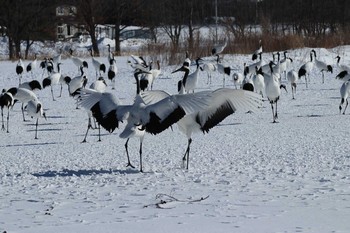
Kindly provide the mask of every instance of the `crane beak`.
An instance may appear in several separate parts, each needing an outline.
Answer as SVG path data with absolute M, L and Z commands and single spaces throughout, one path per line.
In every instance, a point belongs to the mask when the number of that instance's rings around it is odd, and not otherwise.
M 172 74 L 180 71 L 184 71 L 184 66 L 181 66 L 180 68 L 172 72 Z

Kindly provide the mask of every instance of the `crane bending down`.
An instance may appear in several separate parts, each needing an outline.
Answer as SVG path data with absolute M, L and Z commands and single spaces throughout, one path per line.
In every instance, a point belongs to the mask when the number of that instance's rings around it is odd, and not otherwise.
M 43 107 L 42 103 L 37 100 L 30 100 L 27 105 L 26 108 L 26 110 L 29 116 L 33 117 L 31 118 L 36 118 L 35 131 L 35 139 L 38 139 L 37 135 L 38 123 L 39 118 L 45 118 L 46 121 L 46 115 L 43 109 Z

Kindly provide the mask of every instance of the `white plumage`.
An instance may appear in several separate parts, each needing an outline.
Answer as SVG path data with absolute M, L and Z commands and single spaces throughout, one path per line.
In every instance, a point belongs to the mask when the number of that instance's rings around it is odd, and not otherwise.
M 14 99 L 17 100 L 22 103 L 21 109 L 22 111 L 23 121 L 25 121 L 24 110 L 24 105 L 28 103 L 28 102 L 32 100 L 34 101 L 38 101 L 38 99 L 36 95 L 33 91 L 23 88 L 19 88 L 13 87 L 8 90 L 9 93 L 11 93 Z
M 4 113 L 3 115 L 4 108 L 7 108 L 8 113 L 7 114 L 7 128 L 6 132 L 9 133 L 9 117 L 10 109 L 14 104 L 14 99 L 11 93 L 6 91 L 5 88 L 0 95 L 0 104 L 2 120 L 2 130 L 5 130 L 4 121 Z
M 239 89 L 238 86 L 241 86 L 244 79 L 244 75 L 242 73 L 236 72 L 235 72 L 232 77 L 232 81 L 234 84 L 236 89 Z
M 24 65 L 21 59 L 22 58 L 20 58 L 16 66 L 16 72 L 19 77 L 19 84 L 21 84 L 22 75 L 24 70 Z
M 267 98 L 269 101 L 271 105 L 273 117 L 273 123 L 277 123 L 276 119 L 278 119 L 277 107 L 277 103 L 279 99 L 281 92 L 281 87 L 285 88 L 286 90 L 285 86 L 280 84 L 279 77 L 280 76 L 275 73 L 274 72 L 272 66 L 273 66 L 273 62 L 269 62 L 270 66 L 271 75 L 267 74 L 268 73 L 263 73 L 265 85 L 265 91 Z M 275 104 L 275 108 L 274 110 L 273 104 Z
M 96 77 L 102 76 L 101 75 L 101 70 L 104 74 L 106 71 L 106 69 L 105 64 L 99 61 L 95 58 L 93 54 L 93 51 L 90 47 L 89 52 L 90 50 L 91 60 L 96 73 Z
M 264 77 L 261 72 L 260 74 L 258 71 L 257 71 L 255 75 L 251 76 L 253 77 L 251 78 L 254 85 L 254 91 L 257 93 L 262 95 L 263 96 L 264 96 L 265 88 L 265 84 Z
M 43 79 L 43 88 L 50 86 L 51 88 L 51 92 L 53 101 L 55 101 L 53 90 L 53 86 L 60 84 L 61 86 L 60 93 L 59 97 L 61 97 L 63 87 L 62 85 L 65 81 L 61 73 L 60 67 L 61 63 L 58 63 L 57 66 L 58 71 L 56 72 L 52 72 L 47 78 Z
M 350 72 L 350 67 L 344 64 L 341 64 L 340 62 L 341 58 L 339 55 L 335 58 L 337 59 L 337 64 L 338 68 L 342 71 L 345 71 Z
M 120 121 L 127 119 L 127 123 L 123 131 L 120 135 L 121 138 L 128 138 L 125 145 L 128 161 L 127 166 L 132 166 L 130 161 L 127 147 L 129 139 L 132 137 L 138 137 L 140 140 L 140 149 L 139 153 L 140 157 L 140 171 L 143 172 L 142 163 L 142 144 L 145 132 L 156 134 L 160 133 L 178 121 L 187 114 L 190 114 L 207 106 L 208 93 L 199 93 L 184 95 L 177 95 L 169 96 L 161 100 L 146 106 L 138 94 L 133 105 L 121 105 L 120 101 L 112 94 L 107 92 L 101 93 L 84 90 L 79 101 L 79 105 L 86 109 L 90 109 L 94 106 L 99 106 L 92 112 L 98 123 L 109 132 L 113 132 L 119 125 Z
M 99 77 L 98 80 L 94 81 L 89 87 L 91 92 L 95 92 L 94 91 L 102 93 L 106 91 L 107 87 L 107 85 L 103 77 Z M 95 110 L 94 108 L 98 106 L 94 106 L 90 108 L 92 109 L 85 109 L 87 110 L 88 118 L 88 126 L 83 140 L 82 143 L 86 142 L 86 140 L 88 133 L 89 129 L 92 129 L 92 119 L 93 115 L 92 111 L 96 111 Z M 100 126 L 98 127 L 99 131 L 99 135 L 98 133 L 99 138 L 98 141 L 101 141 Z M 95 129 L 96 127 L 96 122 L 95 124 Z M 80 98 L 79 96 L 78 98 Z
M 227 39 L 225 38 L 223 43 L 221 44 L 215 45 L 212 49 L 211 53 L 213 54 L 211 55 L 217 55 L 223 52 L 223 51 L 227 45 Z
M 134 69 L 137 69 L 145 71 L 148 67 L 147 63 L 146 62 L 143 58 L 144 57 L 140 56 L 130 55 L 130 56 L 134 62 L 132 62 L 128 60 L 129 65 Z
M 297 81 L 299 80 L 298 73 L 293 69 L 294 70 L 290 70 L 287 74 L 287 80 L 290 82 L 291 86 L 292 94 L 292 98 L 295 99 L 295 95 L 297 86 Z
M 343 83 L 340 89 L 341 101 L 339 105 L 339 110 L 341 115 L 342 108 L 342 104 L 343 105 L 345 101 L 346 103 L 345 107 L 343 113 L 344 115 L 348 105 L 348 99 L 350 92 L 350 81 L 347 81 Z
M 305 78 L 306 89 L 307 87 L 308 89 L 308 82 L 309 76 L 312 70 L 313 70 L 314 64 L 312 53 L 311 51 L 310 54 L 310 61 L 307 62 L 301 66 L 298 72 L 298 76 L 300 79 L 303 75 Z
M 38 122 L 39 118 L 45 118 L 46 120 L 46 115 L 43 109 L 43 107 L 42 103 L 37 100 L 31 100 L 27 102 L 26 110 L 29 116 L 33 117 L 31 118 L 36 118 L 35 139 L 38 139 L 37 134 Z
M 208 104 L 204 109 L 197 111 L 185 116 L 177 122 L 177 124 L 181 132 L 187 136 L 188 142 L 186 151 L 183 157 L 183 162 L 187 161 L 186 167 L 188 170 L 190 146 L 192 141 L 192 133 L 199 132 L 208 133 L 210 129 L 214 127 L 227 117 L 237 110 L 248 111 L 257 111 L 262 104 L 262 99 L 260 95 L 249 91 L 221 88 L 214 91 L 201 92 L 209 94 Z M 141 95 L 146 104 L 151 104 L 165 98 L 169 98 L 169 94 L 163 91 L 144 92 Z
M 331 65 L 327 64 L 324 62 L 317 59 L 316 51 L 313 48 L 312 52 L 313 52 L 315 57 L 315 61 L 314 61 L 316 66 L 320 71 L 322 74 L 322 83 L 324 83 L 324 71 L 326 71 L 332 73 L 333 73 L 333 69 Z
M 256 71 L 256 69 L 258 69 L 264 65 L 264 63 L 262 59 L 262 53 L 259 53 L 258 56 L 259 57 L 259 61 L 256 62 L 249 65 L 245 65 L 247 64 L 245 62 L 244 70 L 244 74 L 245 76 L 249 76 L 253 75 Z
M 261 54 L 263 51 L 261 41 L 260 39 L 259 41 L 259 48 L 253 52 L 252 57 L 252 59 L 253 61 L 257 59 L 260 53 Z
M 31 72 L 32 76 L 33 75 L 33 71 L 36 70 L 37 66 L 37 56 L 38 55 L 34 54 L 34 60 L 27 65 L 26 70 L 27 72 Z
M 75 96 L 78 92 L 76 92 L 82 88 L 84 88 L 87 82 L 87 78 L 84 72 L 83 67 L 81 67 L 81 75 L 76 76 L 69 81 L 68 85 L 68 89 L 69 93 L 71 96 Z
M 183 71 L 185 73 L 181 81 L 180 79 L 178 91 L 182 93 L 182 89 L 183 90 L 187 93 L 189 93 L 191 90 L 193 93 L 196 88 L 198 83 L 199 69 L 199 61 L 203 59 L 197 57 L 196 62 L 196 69 L 193 73 L 189 74 L 189 67 L 187 66 L 183 66 L 176 70 L 171 73 L 174 73 L 179 71 Z
M 280 68 L 280 73 L 284 73 L 285 78 L 287 78 L 287 72 L 289 71 L 291 64 L 293 61 L 294 60 L 290 58 L 285 55 L 289 52 L 285 51 L 282 53 L 284 53 L 284 57 L 281 61 L 280 59 L 280 65 L 279 70 Z
M 88 68 L 88 64 L 85 60 L 81 59 L 78 57 L 73 56 L 73 51 L 74 50 L 70 49 L 70 57 L 73 63 L 77 68 L 78 68 L 79 72 L 81 67 Z
M 115 85 L 116 77 L 118 70 L 116 63 L 116 59 L 115 61 L 113 54 L 112 57 L 111 61 L 110 59 L 110 64 L 107 74 L 109 80 L 111 81 L 112 85 L 112 89 L 115 89 Z
M 201 68 L 200 66 L 201 71 L 205 71 L 206 72 L 208 77 L 207 82 L 207 84 L 211 84 L 211 74 L 216 71 L 217 68 L 216 68 L 215 64 L 211 63 L 212 62 L 209 62 L 205 63 Z
M 229 76 L 230 76 L 231 72 L 231 67 L 223 64 L 221 62 L 219 55 L 217 55 L 217 69 L 219 73 L 223 75 L 223 87 L 225 87 L 225 83 L 226 75 Z
M 20 88 L 24 88 L 32 91 L 41 90 L 42 88 L 42 87 L 39 81 L 35 80 L 31 80 L 33 81 L 29 81 L 21 83 L 18 87 Z

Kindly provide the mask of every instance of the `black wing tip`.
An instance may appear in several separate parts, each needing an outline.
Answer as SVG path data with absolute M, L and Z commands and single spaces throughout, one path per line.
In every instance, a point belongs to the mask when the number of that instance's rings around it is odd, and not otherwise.
M 177 122 L 186 115 L 185 111 L 179 106 L 171 112 L 166 118 L 162 120 L 153 112 L 150 113 L 150 118 L 149 122 L 145 125 L 146 131 L 147 132 L 155 135 L 156 134 L 160 133 L 171 126 L 173 124 Z

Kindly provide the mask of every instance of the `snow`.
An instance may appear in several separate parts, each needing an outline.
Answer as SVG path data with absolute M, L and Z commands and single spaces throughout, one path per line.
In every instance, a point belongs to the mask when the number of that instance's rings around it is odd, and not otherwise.
M 38 139 L 34 140 L 35 128 L 35 119 L 23 122 L 19 103 L 10 112 L 10 133 L 0 131 L 0 232 L 32 233 L 43 232 L 153 232 L 184 232 L 218 232 L 260 233 L 295 232 L 318 233 L 334 232 L 341 233 L 350 232 L 350 163 L 349 148 L 347 143 L 349 114 L 340 115 L 338 107 L 340 100 L 339 88 L 343 82 L 334 79 L 339 70 L 335 68 L 334 74 L 325 73 L 325 83 L 321 84 L 321 74 L 315 69 L 312 74 L 309 88 L 305 88 L 305 79 L 299 80 L 296 95 L 296 100 L 292 100 L 290 85 L 282 78 L 288 89 L 288 94 L 283 89 L 278 107 L 279 123 L 273 124 L 270 104 L 266 100 L 261 111 L 250 114 L 238 112 L 227 118 L 207 134 L 194 134 L 191 150 L 189 171 L 182 168 L 182 158 L 187 145 L 187 138 L 174 126 L 158 135 L 146 135 L 143 150 L 144 173 L 138 172 L 139 158 L 139 140 L 132 138 L 129 143 L 129 150 L 134 169 L 126 167 L 125 140 L 118 137 L 125 123 L 111 135 L 102 129 L 102 142 L 97 142 L 98 130 L 91 130 L 85 143 L 81 143 L 87 127 L 87 112 L 76 108 L 75 100 L 68 96 L 65 86 L 62 97 L 53 102 L 49 88 L 36 92 L 46 111 L 47 120 L 39 119 Z M 128 57 L 117 57 L 118 72 L 115 90 L 108 89 L 127 104 L 132 102 L 135 91 L 133 73 L 127 63 Z M 175 94 L 180 74 L 170 74 L 175 66 L 162 66 L 162 75 L 154 82 L 154 89 L 162 89 Z M 0 79 L 1 89 L 19 85 L 15 70 L 16 62 L 0 61 Z M 349 65 L 349 45 L 328 50 L 316 48 L 319 60 L 335 62 L 336 54 L 344 56 L 341 61 Z M 244 62 L 251 63 L 249 55 L 226 55 L 223 60 L 236 70 L 241 72 Z M 222 87 L 222 75 L 214 72 L 211 86 L 206 84 L 207 75 L 202 71 L 198 91 Z M 306 61 L 311 47 L 290 51 L 289 55 L 294 59 L 293 66 L 297 69 Z M 72 77 L 77 74 L 77 70 L 69 59 L 62 59 L 62 72 Z M 86 58 L 89 63 L 88 75 L 89 83 L 95 80 L 90 58 Z M 226 81 L 229 88 L 235 88 L 230 76 Z M 36 78 L 42 81 L 41 70 L 36 69 Z M 267 61 L 272 58 L 271 54 L 264 54 L 263 59 Z M 32 80 L 31 75 L 26 73 L 23 81 Z M 59 95 L 59 86 L 54 86 L 54 94 Z M 107 64 L 107 58 L 100 56 L 99 60 Z M 216 60 L 207 56 L 204 60 Z M 168 201 L 162 204 L 156 205 L 162 200 Z M 172 200 L 166 194 L 177 199 Z

